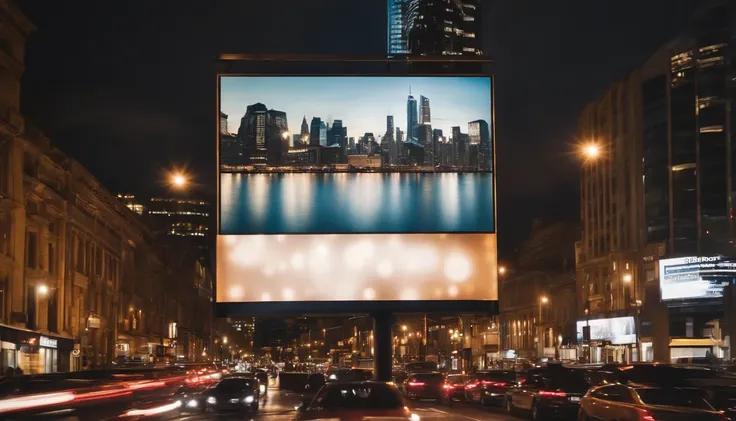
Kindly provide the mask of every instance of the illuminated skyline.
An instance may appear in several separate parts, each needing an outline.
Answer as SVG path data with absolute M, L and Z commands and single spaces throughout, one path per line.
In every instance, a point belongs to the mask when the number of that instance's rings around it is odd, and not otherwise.
M 221 111 L 229 115 L 229 132 L 236 133 L 247 106 L 260 102 L 269 108 L 286 112 L 290 134 L 299 133 L 303 116 L 309 121 L 314 117 L 319 117 L 326 121 L 342 120 L 349 137 L 359 137 L 370 131 L 377 137 L 383 135 L 386 129 L 386 115 L 392 115 L 396 126 L 406 133 L 406 104 L 410 89 L 416 100 L 422 95 L 430 99 L 433 129 L 442 129 L 444 133 L 451 133 L 451 127 L 458 125 L 465 134 L 469 122 L 481 119 L 491 124 L 491 82 L 489 77 L 415 77 L 393 76 L 377 77 L 309 76 L 255 77 L 243 76 L 222 76 L 221 81 Z

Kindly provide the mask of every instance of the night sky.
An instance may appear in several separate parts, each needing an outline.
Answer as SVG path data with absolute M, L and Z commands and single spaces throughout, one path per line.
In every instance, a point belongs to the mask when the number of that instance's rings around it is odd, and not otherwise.
M 22 87 L 22 111 L 30 121 L 50 136 L 55 145 L 85 165 L 109 190 L 152 194 L 160 183 L 162 170 L 174 166 L 187 166 L 206 190 L 214 192 L 215 170 L 215 87 L 216 59 L 221 52 L 382 55 L 385 48 L 385 0 L 268 0 L 148 0 L 122 1 L 78 0 L 72 1 L 20 0 L 20 6 L 39 28 L 28 43 L 27 68 Z M 500 254 L 505 257 L 528 233 L 532 218 L 575 220 L 578 214 L 577 164 L 572 153 L 578 112 L 610 83 L 638 65 L 687 22 L 698 0 L 567 0 L 561 3 L 544 0 L 485 0 L 484 50 L 495 59 Z

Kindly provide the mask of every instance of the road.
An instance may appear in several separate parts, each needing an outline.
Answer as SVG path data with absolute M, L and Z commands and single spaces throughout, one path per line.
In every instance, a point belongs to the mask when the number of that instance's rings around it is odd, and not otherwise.
M 507 415 L 499 408 L 485 408 L 479 405 L 470 405 L 459 402 L 451 407 L 444 405 L 439 405 L 432 402 L 422 402 L 412 401 L 416 414 L 420 416 L 420 420 L 443 421 L 520 421 L 520 418 L 511 417 Z M 254 417 L 252 421 L 280 421 L 293 420 L 295 413 L 295 408 L 300 402 L 299 394 L 275 390 L 269 390 L 269 400 L 261 408 L 258 414 Z M 243 420 L 242 416 L 203 414 L 186 415 L 166 417 L 165 420 L 189 420 L 193 421 L 206 420 Z

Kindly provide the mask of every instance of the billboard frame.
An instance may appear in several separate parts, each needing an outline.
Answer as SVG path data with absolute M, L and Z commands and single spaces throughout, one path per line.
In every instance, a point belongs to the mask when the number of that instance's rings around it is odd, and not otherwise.
M 216 230 L 215 237 L 220 236 L 220 130 L 219 126 L 221 78 L 230 76 L 277 77 L 281 76 L 288 77 L 486 77 L 490 79 L 491 120 L 490 124 L 492 161 L 493 207 L 494 229 L 492 233 L 472 232 L 483 235 L 498 235 L 497 170 L 496 148 L 497 144 L 496 129 L 496 118 L 495 75 L 491 71 L 434 73 L 428 72 L 390 72 L 390 64 L 435 63 L 465 63 L 490 64 L 494 61 L 486 56 L 471 57 L 463 56 L 449 58 L 444 56 L 402 56 L 398 58 L 389 56 L 282 55 L 236 54 L 221 54 L 219 60 L 229 66 L 234 62 L 270 63 L 384 63 L 387 67 L 386 73 L 364 72 L 347 73 L 343 72 L 318 72 L 310 73 L 281 70 L 277 72 L 238 72 L 216 71 L 216 105 L 215 109 L 216 151 Z M 496 276 L 496 300 L 367 300 L 345 301 L 295 301 L 245 302 L 216 302 L 218 281 L 216 269 L 213 290 L 215 317 L 260 316 L 273 316 L 289 314 L 312 315 L 371 314 L 450 313 L 499 315 L 498 295 L 500 290 Z M 288 235 L 330 235 L 324 233 Z M 360 235 L 382 234 L 377 232 L 355 234 Z M 421 234 L 413 233 L 390 233 L 399 235 Z M 251 234 L 256 235 L 279 235 L 275 234 Z M 217 257 L 217 246 L 214 253 Z

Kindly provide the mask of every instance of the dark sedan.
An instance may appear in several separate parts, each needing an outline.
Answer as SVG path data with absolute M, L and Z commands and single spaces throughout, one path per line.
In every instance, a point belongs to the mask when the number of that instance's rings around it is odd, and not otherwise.
M 459 374 L 452 374 L 446 376 L 444 385 L 443 386 L 448 403 L 452 406 L 453 401 L 457 399 L 462 400 L 466 400 L 465 391 L 465 386 L 466 382 L 470 380 L 470 377 L 465 375 Z
M 437 401 L 441 401 L 446 396 L 444 390 L 445 378 L 440 372 L 431 372 L 427 373 L 420 373 L 410 374 L 406 380 L 404 389 L 408 398 L 413 399 L 432 399 Z
M 553 418 L 573 418 L 577 415 L 582 398 L 589 389 L 589 385 L 585 379 L 583 372 L 579 370 L 557 369 L 545 371 L 541 374 L 533 374 L 510 387 L 506 395 L 505 404 L 507 412 L 511 413 L 520 410 L 530 412 L 533 420 L 539 420 Z
M 481 371 L 477 372 L 474 378 L 465 385 L 465 395 L 467 400 L 471 402 L 479 402 L 484 405 L 498 404 L 502 404 L 509 389 L 514 383 L 516 379 L 516 374 L 514 371 L 494 370 L 489 371 Z
M 214 384 L 198 394 L 188 396 L 187 400 L 183 403 L 183 409 L 189 411 L 203 410 L 209 412 L 247 411 L 253 413 L 257 412 L 260 404 L 259 387 L 259 382 L 257 378 L 249 377 L 234 376 L 225 378 Z

